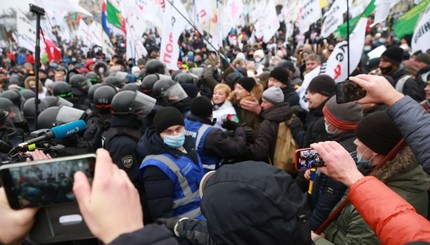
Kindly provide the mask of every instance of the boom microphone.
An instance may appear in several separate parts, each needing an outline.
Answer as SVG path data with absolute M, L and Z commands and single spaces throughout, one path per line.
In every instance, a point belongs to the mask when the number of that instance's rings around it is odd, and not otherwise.
M 34 138 L 19 144 L 18 146 L 20 147 L 24 147 L 29 145 L 43 141 L 54 139 L 55 140 L 59 140 L 84 131 L 86 130 L 86 123 L 82 120 L 78 120 L 76 121 L 71 122 L 58 126 L 56 126 L 52 128 L 46 133 L 41 136 Z

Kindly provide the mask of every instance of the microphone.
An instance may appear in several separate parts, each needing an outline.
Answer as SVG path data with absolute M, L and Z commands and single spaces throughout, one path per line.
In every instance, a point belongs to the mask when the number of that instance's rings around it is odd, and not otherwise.
M 79 120 L 71 122 L 62 125 L 56 126 L 52 128 L 46 133 L 41 136 L 31 139 L 22 143 L 18 144 L 19 147 L 25 147 L 32 144 L 43 141 L 50 140 L 50 139 L 59 140 L 86 130 L 86 123 L 82 120 Z

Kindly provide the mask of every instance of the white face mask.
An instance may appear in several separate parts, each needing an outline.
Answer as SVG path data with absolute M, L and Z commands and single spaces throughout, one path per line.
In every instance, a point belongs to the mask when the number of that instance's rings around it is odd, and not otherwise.
M 329 128 L 330 125 L 326 123 L 325 124 L 325 131 L 330 135 L 335 135 L 337 131 L 337 127 L 334 131 L 330 131 Z
M 256 58 L 254 59 L 256 63 L 258 63 L 262 61 L 262 58 Z

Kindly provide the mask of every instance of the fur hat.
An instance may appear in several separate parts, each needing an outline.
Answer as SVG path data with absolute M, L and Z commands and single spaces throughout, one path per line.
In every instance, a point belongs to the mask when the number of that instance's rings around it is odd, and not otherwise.
M 241 78 L 236 82 L 239 84 L 245 89 L 249 92 L 251 92 L 254 87 L 256 84 L 256 82 L 254 78 L 244 77 L 242 78 Z
M 382 53 L 381 58 L 382 59 L 389 61 L 394 64 L 398 65 L 402 62 L 403 58 L 403 49 L 399 47 L 391 47 L 387 49 Z
M 334 94 L 335 92 L 335 81 L 330 76 L 326 75 L 319 75 L 314 78 L 311 81 L 307 89 L 308 90 L 312 92 L 319 93 L 325 96 L 330 96 Z
M 184 126 L 184 118 L 182 114 L 177 108 L 173 107 L 163 107 L 157 111 L 154 117 L 153 122 L 155 128 L 158 134 L 162 132 L 166 129 L 172 126 L 176 125 L 180 125 Z
M 270 72 L 270 76 L 268 77 L 272 77 L 276 79 L 284 84 L 288 84 L 289 82 L 289 74 L 287 69 L 282 67 L 276 67 Z
M 324 116 L 329 123 L 335 127 L 342 130 L 352 130 L 356 129 L 358 122 L 362 119 L 363 115 L 363 106 L 354 102 L 351 102 L 339 104 L 336 103 L 336 96 L 332 96 L 327 102 L 323 108 L 323 112 Z
M 402 136 L 400 132 L 392 120 L 385 111 L 379 111 L 370 114 L 362 119 L 359 123 L 356 129 L 356 135 L 359 140 L 365 145 L 375 152 L 383 155 L 387 155 L 402 138 Z
M 191 104 L 191 114 L 192 114 L 199 117 L 206 118 L 210 117 L 212 115 L 213 107 L 212 103 L 211 103 L 210 99 L 204 96 L 201 96 L 194 98 Z
M 274 105 L 276 105 L 284 102 L 284 95 L 281 89 L 278 87 L 273 86 L 264 91 L 262 96 L 264 100 L 265 100 Z

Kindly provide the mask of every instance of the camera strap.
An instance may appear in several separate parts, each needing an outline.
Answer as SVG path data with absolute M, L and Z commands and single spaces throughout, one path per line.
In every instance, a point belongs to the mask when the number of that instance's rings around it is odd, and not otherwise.
M 349 200 L 346 198 L 333 210 L 327 218 L 318 228 L 315 232 L 316 234 L 320 235 L 342 212 L 345 207 L 349 204 Z M 402 138 L 395 146 L 380 162 L 369 174 L 369 175 L 373 175 L 374 173 L 380 169 L 385 166 L 386 163 L 394 158 L 404 147 L 406 143 L 404 138 Z

